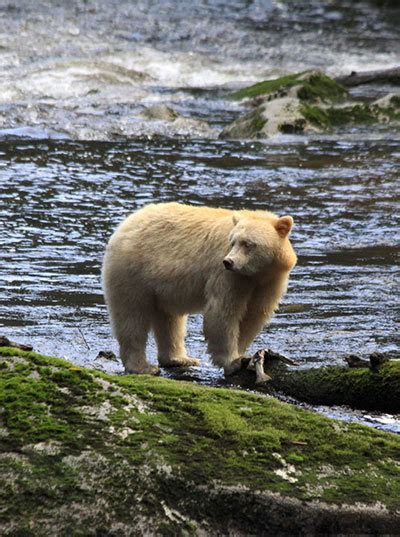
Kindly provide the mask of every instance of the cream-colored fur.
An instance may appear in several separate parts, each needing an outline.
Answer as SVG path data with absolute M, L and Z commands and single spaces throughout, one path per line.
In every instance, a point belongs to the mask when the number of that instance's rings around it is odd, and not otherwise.
M 159 365 L 166 366 L 199 364 L 198 360 L 187 357 L 184 343 L 186 319 L 189 313 L 204 312 L 204 332 L 213 363 L 224 368 L 226 375 L 239 368 L 240 357 L 272 315 L 286 289 L 289 273 L 296 263 L 296 256 L 288 239 L 293 221 L 287 216 L 280 218 L 267 211 L 237 211 L 191 206 L 175 203 L 150 204 L 131 215 L 120 225 L 112 236 L 106 250 L 103 267 L 103 285 L 114 332 L 120 346 L 120 355 L 127 373 L 156 373 L 158 368 L 146 362 L 145 348 L 149 331 L 153 330 L 157 341 Z

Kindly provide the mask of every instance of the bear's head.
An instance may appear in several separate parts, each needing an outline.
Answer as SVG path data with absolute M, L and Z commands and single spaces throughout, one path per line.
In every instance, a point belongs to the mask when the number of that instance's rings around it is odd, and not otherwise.
M 293 225 L 293 220 L 291 216 L 284 216 L 280 217 L 268 212 L 259 212 L 250 214 L 233 213 L 233 227 L 229 236 L 230 250 L 223 260 L 224 267 L 230 271 L 247 276 L 267 275 L 274 268 L 289 271 L 295 266 L 297 258 L 289 240 L 289 236 Z

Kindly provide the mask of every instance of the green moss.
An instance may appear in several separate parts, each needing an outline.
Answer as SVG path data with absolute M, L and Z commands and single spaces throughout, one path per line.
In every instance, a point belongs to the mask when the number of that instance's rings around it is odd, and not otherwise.
M 323 109 L 319 107 L 307 104 L 303 104 L 301 107 L 301 112 L 304 116 L 306 120 L 315 125 L 321 128 L 325 129 L 330 127 L 331 125 L 330 119 L 328 113 Z
M 382 108 L 372 104 L 358 103 L 340 107 L 330 107 L 324 108 L 308 104 L 303 104 L 301 110 L 305 118 L 313 124 L 321 128 L 326 129 L 334 127 L 342 127 L 348 125 L 367 125 L 382 122 L 384 117 L 390 120 L 395 121 L 400 119 L 400 113 L 394 107 Z
M 230 129 L 226 133 L 222 132 L 221 134 L 221 138 L 228 137 L 236 137 L 240 138 L 242 137 L 255 138 L 259 136 L 267 121 L 262 115 L 261 111 L 257 107 L 256 109 L 247 114 L 241 119 L 239 123 L 233 123 Z
M 224 406 L 219 402 L 204 402 L 202 401 L 198 406 L 205 426 L 211 433 L 218 437 L 221 437 L 227 435 L 234 437 L 245 434 L 244 433 L 247 429 L 247 421 L 231 409 Z
M 65 366 L 70 368 L 75 366 L 69 362 L 63 359 L 55 357 L 49 357 L 35 352 L 23 351 L 16 348 L 10 347 L 0 347 L 0 356 L 10 357 L 17 356 L 22 356 L 26 359 L 33 364 L 45 366 Z
M 46 441 L 50 438 L 63 443 L 71 448 L 79 449 L 86 441 L 88 437 L 95 438 L 96 434 L 96 427 L 93 423 L 88 427 L 78 406 L 90 404 L 96 405 L 106 398 L 90 373 L 74 366 L 64 360 L 54 359 L 30 352 L 22 353 L 13 349 L 1 348 L 0 352 L 2 356 L 10 354 L 10 363 L 15 356 L 23 356 L 27 362 L 23 363 L 17 362 L 13 368 L 3 369 L 0 378 L 0 406 L 3 410 L 3 418 L 8 428 L 9 434 L 1 443 L 14 446 L 23 445 L 28 441 L 35 442 Z M 42 364 L 52 365 L 50 367 L 42 367 Z M 32 371 L 36 372 L 37 376 L 32 375 Z
M 347 94 L 346 89 L 324 74 L 319 72 L 311 71 L 307 71 L 285 76 L 276 79 L 264 81 L 242 89 L 232 94 L 231 97 L 235 99 L 253 98 L 278 92 L 287 92 L 292 86 L 301 85 L 298 94 L 299 99 L 306 102 L 314 102 L 318 101 L 333 102 L 342 101 Z
M 399 109 L 400 107 L 400 95 L 393 95 L 390 100 L 390 103 L 394 108 Z
M 237 99 L 252 98 L 276 92 L 283 89 L 289 89 L 298 83 L 298 78 L 307 72 L 299 73 L 285 76 L 275 79 L 264 81 L 253 85 L 248 87 L 243 88 L 231 94 L 231 98 Z
M 153 410 L 170 413 L 168 421 L 179 441 L 172 450 L 170 445 L 164 456 L 176 463 L 183 464 L 182 471 L 187 478 L 220 479 L 226 483 L 242 483 L 254 487 L 265 487 L 267 482 L 270 490 L 282 491 L 287 489 L 287 483 L 276 477 L 275 470 L 281 466 L 271 454 L 275 451 L 279 452 L 285 460 L 297 461 L 299 468 L 308 475 L 324 464 L 333 464 L 343 468 L 349 467 L 364 475 L 363 479 L 368 480 L 367 465 L 381 458 L 383 444 L 387 447 L 393 442 L 390 452 L 390 457 L 394 456 L 399 442 L 397 438 L 362 427 L 343 425 L 272 399 L 267 399 L 238 392 L 203 388 L 184 383 L 177 384 L 163 379 L 150 379 L 152 386 L 150 394 L 142 391 L 144 383 L 148 388 L 149 379 L 124 377 L 118 381 L 135 387 L 135 392 L 141 384 L 141 396 L 150 401 Z M 301 490 L 305 483 L 300 475 L 298 484 L 290 486 L 291 492 L 302 496 Z M 363 499 L 368 502 L 368 493 L 364 492 Z M 190 459 L 189 465 L 183 462 Z M 332 487 L 336 481 L 332 478 Z
M 264 128 L 266 121 L 271 121 L 272 127 L 267 134 L 272 135 L 279 132 L 287 134 L 300 134 L 314 125 L 321 130 L 354 125 L 367 125 L 378 123 L 400 122 L 400 97 L 396 95 L 388 96 L 373 103 L 350 102 L 343 104 L 345 100 L 349 98 L 347 90 L 335 81 L 320 71 L 310 70 L 281 77 L 276 79 L 264 81 L 242 89 L 229 96 L 234 99 L 254 99 L 253 104 L 258 104 L 257 108 L 236 120 L 221 132 L 220 138 L 255 138 L 266 133 Z M 292 114 L 286 113 L 279 117 L 282 112 L 280 106 L 284 106 L 288 102 L 296 103 Z M 286 101 L 280 101 L 276 107 L 268 107 L 265 102 L 287 97 Z M 298 118 L 298 106 L 303 117 Z M 274 119 L 277 125 L 275 129 Z
M 332 126 L 343 126 L 349 124 L 372 124 L 377 122 L 377 117 L 373 113 L 371 109 L 368 105 L 361 104 L 357 104 L 352 106 L 348 106 L 341 108 L 329 108 L 326 112 Z
M 206 388 L 189 383 L 144 376 L 113 376 L 73 366 L 65 361 L 30 353 L 2 348 L 0 352 L 7 367 L 0 368 L 0 424 L 7 434 L 0 435 L 0 503 L 6 506 L 3 515 L 8 522 L 17 520 L 20 528 L 40 529 L 50 517 L 62 519 L 65 536 L 72 528 L 78 532 L 93 524 L 107 532 L 112 520 L 132 527 L 146 520 L 159 520 L 153 528 L 166 535 L 183 530 L 190 534 L 197 523 L 226 524 L 229 519 L 245 527 L 257 528 L 255 507 L 247 514 L 242 500 L 242 510 L 237 520 L 230 501 L 223 503 L 216 498 L 210 503 L 206 491 L 217 483 L 227 487 L 247 487 L 249 491 L 268 491 L 303 500 L 315 499 L 336 502 L 381 502 L 390 509 L 398 505 L 400 486 L 397 473 L 400 439 L 396 436 L 360 426 L 344 424 L 281 402 L 272 398 L 234 390 Z M 166 507 L 187 513 L 173 516 L 170 523 L 165 517 Z M 285 478 L 283 470 L 289 470 L 291 480 Z M 383 377 L 389 366 L 382 367 Z M 213 520 L 213 507 L 218 511 Z M 95 513 L 98 497 L 101 501 Z
M 302 112 L 307 120 L 316 125 L 325 129 L 333 127 L 339 127 L 351 124 L 370 124 L 375 123 L 378 121 L 376 116 L 371 111 L 368 105 L 357 104 L 357 105 L 333 108 L 321 108 L 316 106 L 306 105 L 302 105 Z
M 267 122 L 268 121 L 264 118 L 262 116 L 258 111 L 254 111 L 254 112 L 249 119 L 250 119 L 251 125 L 251 132 L 254 133 L 259 133 L 263 128 Z
M 396 121 L 396 122 L 400 121 L 400 95 L 393 95 L 390 99 L 389 106 L 385 107 L 379 107 L 376 105 L 371 105 L 375 114 L 379 117 L 386 117 L 388 121 Z
M 339 405 L 347 405 L 357 408 L 376 410 L 396 413 L 400 412 L 400 361 L 390 361 L 381 365 L 378 370 L 374 371 L 367 368 L 351 368 L 334 366 L 298 371 L 293 371 L 274 380 L 277 389 L 282 389 L 285 393 L 314 404 Z
M 346 97 L 347 93 L 346 89 L 329 77 L 322 73 L 317 73 L 312 75 L 309 79 L 305 81 L 298 93 L 298 97 L 301 101 L 308 102 L 316 102 L 320 101 L 327 102 L 341 102 Z

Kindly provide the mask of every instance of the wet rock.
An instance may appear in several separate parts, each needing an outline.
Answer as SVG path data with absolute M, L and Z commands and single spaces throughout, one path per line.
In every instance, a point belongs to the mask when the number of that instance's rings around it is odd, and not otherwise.
M 172 108 L 164 104 L 156 104 L 151 106 L 145 107 L 144 111 L 141 113 L 141 117 L 151 121 L 163 122 L 167 124 L 164 130 L 161 128 L 158 129 L 153 126 L 147 125 L 148 129 L 161 134 L 172 135 L 170 134 L 184 135 L 182 136 L 193 134 L 214 137 L 215 133 L 207 122 L 197 119 L 184 117 Z
M 220 137 L 224 139 L 256 138 L 271 137 L 281 133 L 290 134 L 301 134 L 307 132 L 318 132 L 322 129 L 304 116 L 302 103 L 298 98 L 292 97 L 282 97 L 265 102 L 249 113 L 239 118 L 227 127 L 221 132 Z
M 348 101 L 347 90 L 319 71 L 306 71 L 308 72 L 290 75 L 273 80 L 259 83 L 234 93 L 231 97 L 237 99 L 242 99 L 256 107 L 250 112 L 245 114 L 226 127 L 220 134 L 220 138 L 268 138 L 281 133 L 286 134 L 300 134 L 310 132 L 322 132 L 350 125 L 360 125 L 400 121 L 400 96 L 392 94 L 371 103 Z
M 0 347 L 10 347 L 19 349 L 27 351 L 29 351 L 33 350 L 33 346 L 28 344 L 23 344 L 12 341 L 8 338 L 5 336 L 0 336 Z
M 119 361 L 117 357 L 113 351 L 99 351 L 98 355 L 96 356 L 95 360 L 102 360 L 118 362 Z
M 145 108 L 142 114 L 142 117 L 153 120 L 172 121 L 176 120 L 180 116 L 175 110 L 168 106 L 164 104 L 157 104 Z
M 343 127 L 351 125 L 369 125 L 379 123 L 400 122 L 400 97 L 392 94 L 371 103 L 347 103 L 341 106 L 329 107 L 320 107 L 303 103 L 303 114 L 315 127 L 324 130 L 330 130 L 336 127 Z
M 373 102 L 371 107 L 379 122 L 387 122 L 392 120 L 396 121 L 400 121 L 400 93 L 395 94 L 391 93 Z
M 358 368 L 363 367 L 361 368 L 369 367 L 369 363 L 368 361 L 363 359 L 359 356 L 354 354 L 351 354 L 344 358 L 350 368 Z
M 374 353 L 373 353 L 369 356 L 370 364 L 372 370 L 376 370 L 384 363 L 389 361 L 389 358 L 384 354 L 382 353 L 376 352 Z
M 30 534 L 41 535 L 79 534 L 162 535 L 236 535 L 395 534 L 400 524 L 398 500 L 398 461 L 400 438 L 395 435 L 332 420 L 264 396 L 232 390 L 207 388 L 188 383 L 138 375 L 112 376 L 75 366 L 67 361 L 4 346 L 0 351 L 0 444 L 0 501 L 2 508 L 0 531 L 2 535 Z M 24 361 L 11 368 L 16 355 Z

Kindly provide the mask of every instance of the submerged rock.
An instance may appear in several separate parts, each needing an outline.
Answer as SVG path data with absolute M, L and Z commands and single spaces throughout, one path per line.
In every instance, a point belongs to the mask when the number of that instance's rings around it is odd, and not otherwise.
M 357 533 L 395 534 L 400 524 L 398 472 L 400 445 L 399 436 L 329 419 L 268 397 L 232 390 L 207 388 L 184 382 L 144 376 L 112 376 L 78 367 L 66 361 L 3 346 L 0 350 L 0 502 L 1 508 L 0 531 L 1 535 L 228 535 L 280 535 Z
M 262 82 L 236 92 L 230 96 L 235 99 L 243 99 L 255 107 L 252 111 L 241 116 L 225 128 L 220 134 L 220 138 L 254 138 L 271 137 L 280 133 L 287 134 L 299 134 L 309 132 L 321 132 L 348 125 L 359 125 L 377 123 L 386 123 L 390 121 L 400 121 L 400 96 L 391 94 L 372 103 L 358 102 L 349 102 L 347 90 L 335 81 L 319 71 L 307 71 L 302 73 L 285 76 L 274 80 Z
M 141 117 L 152 122 L 160 122 L 165 123 L 164 134 L 169 134 L 174 133 L 178 135 L 185 135 L 194 134 L 215 137 L 215 133 L 208 123 L 202 120 L 184 117 L 172 108 L 164 104 L 156 104 L 145 107 L 141 114 Z M 163 132 L 163 129 L 155 129 L 153 124 L 152 128 L 154 132 Z
M 164 104 L 154 104 L 156 105 L 149 106 L 145 108 L 142 114 L 143 117 L 152 120 L 173 121 L 180 117 L 176 111 L 170 107 Z

